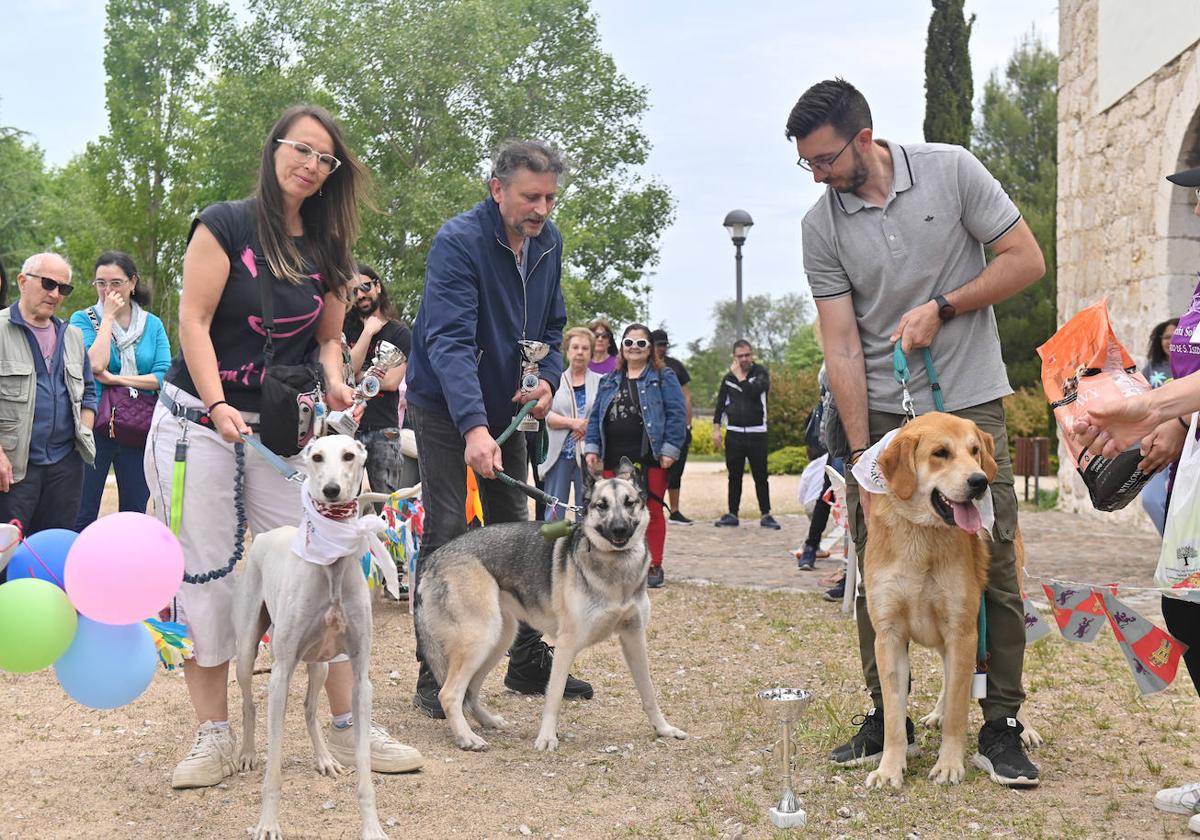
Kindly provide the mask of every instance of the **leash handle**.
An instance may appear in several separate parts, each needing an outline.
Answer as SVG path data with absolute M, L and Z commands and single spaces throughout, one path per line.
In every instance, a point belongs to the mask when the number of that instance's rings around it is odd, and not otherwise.
M 893 364 L 895 381 L 902 387 L 902 409 L 909 420 L 914 419 L 916 415 L 914 402 L 907 386 L 910 376 L 907 360 L 901 342 L 896 342 L 893 351 Z M 941 388 L 933 362 L 931 351 L 927 348 L 922 348 L 923 361 L 933 400 L 936 410 L 940 412 L 945 411 Z

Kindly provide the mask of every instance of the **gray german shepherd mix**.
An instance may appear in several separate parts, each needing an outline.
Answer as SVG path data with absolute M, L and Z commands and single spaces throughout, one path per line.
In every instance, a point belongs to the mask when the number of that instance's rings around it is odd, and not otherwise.
M 555 750 L 558 745 L 556 727 L 567 675 L 578 652 L 616 633 L 649 721 L 659 736 L 685 739 L 687 734 L 667 723 L 658 705 L 650 675 L 645 635 L 651 609 L 645 586 L 650 558 L 645 538 L 649 515 L 633 464 L 624 458 L 615 478 L 599 480 L 585 474 L 585 511 L 571 536 L 548 543 L 541 535 L 542 522 L 493 524 L 458 537 L 437 550 L 419 576 L 415 621 L 418 647 L 442 687 L 439 697 L 457 746 L 470 750 L 484 750 L 489 744 L 468 726 L 463 707 L 485 728 L 504 728 L 507 721 L 484 708 L 478 693 L 485 678 L 510 647 L 520 620 L 555 638 L 556 648 L 536 750 Z

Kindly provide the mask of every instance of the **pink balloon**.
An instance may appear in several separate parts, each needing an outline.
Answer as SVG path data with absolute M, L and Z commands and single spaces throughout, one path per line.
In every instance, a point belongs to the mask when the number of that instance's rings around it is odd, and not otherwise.
M 69 550 L 64 573 L 67 594 L 77 610 L 89 618 L 105 624 L 131 624 L 153 616 L 171 601 L 181 586 L 184 569 L 182 549 L 175 535 L 163 524 L 149 515 L 131 512 L 120 512 L 101 517 L 82 531 Z

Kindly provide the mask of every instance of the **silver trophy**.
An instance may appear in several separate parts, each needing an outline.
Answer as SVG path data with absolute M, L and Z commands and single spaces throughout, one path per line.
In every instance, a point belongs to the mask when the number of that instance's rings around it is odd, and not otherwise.
M 518 342 L 522 357 L 522 374 L 519 387 L 520 394 L 528 394 L 535 390 L 539 383 L 539 363 L 549 352 L 550 346 L 544 342 L 529 340 L 522 340 Z M 536 432 L 539 428 L 539 421 L 528 413 L 518 426 L 519 430 L 525 432 Z
M 800 828 L 805 825 L 807 817 L 792 789 L 792 725 L 804 715 L 813 698 L 811 693 L 800 689 L 775 688 L 758 692 L 756 698 L 764 715 L 781 726 L 781 754 L 785 779 L 785 790 L 778 804 L 768 810 L 772 823 L 779 828 Z
M 353 437 L 357 432 L 359 424 L 354 415 L 357 409 L 380 392 L 383 378 L 388 371 L 406 362 L 406 356 L 399 348 L 387 341 L 381 341 L 369 368 L 360 383 L 355 387 L 353 403 L 349 409 L 330 412 L 326 420 L 326 425 L 338 433 Z

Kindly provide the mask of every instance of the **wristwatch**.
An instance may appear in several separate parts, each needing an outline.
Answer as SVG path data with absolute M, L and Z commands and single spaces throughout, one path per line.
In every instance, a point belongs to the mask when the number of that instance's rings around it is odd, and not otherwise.
M 939 294 L 933 300 L 939 306 L 938 313 L 939 317 L 942 322 L 948 321 L 954 318 L 956 314 L 956 310 L 954 306 L 948 302 L 944 296 Z

